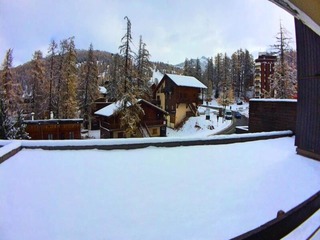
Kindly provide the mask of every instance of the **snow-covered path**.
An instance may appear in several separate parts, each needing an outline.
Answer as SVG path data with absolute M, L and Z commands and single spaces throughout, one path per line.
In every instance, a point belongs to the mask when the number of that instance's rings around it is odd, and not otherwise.
M 97 239 L 120 240 L 124 239 L 137 240 L 155 240 L 228 239 L 252 229 L 274 218 L 278 210 L 288 211 L 319 190 L 320 182 L 320 163 L 295 154 L 294 138 L 286 138 L 225 145 L 164 148 L 149 147 L 144 149 L 103 151 L 95 150 L 61 151 L 29 150 L 24 149 L 0 166 L 0 235 L 2 240 L 30 239 L 34 240 Z

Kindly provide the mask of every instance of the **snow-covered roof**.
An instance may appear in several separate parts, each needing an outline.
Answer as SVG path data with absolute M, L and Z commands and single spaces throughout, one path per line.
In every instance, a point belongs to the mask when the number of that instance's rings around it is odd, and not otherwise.
M 23 122 L 27 124 L 54 124 L 71 123 L 80 123 L 84 120 L 81 118 L 76 118 L 74 119 L 44 119 L 28 120 L 24 120 Z
M 197 79 L 195 77 L 189 76 L 180 75 L 172 74 L 165 74 L 178 86 L 182 86 L 198 88 L 202 88 L 207 89 L 207 87 Z
M 173 239 L 190 239 L 190 231 L 195 239 L 229 239 L 260 225 L 274 218 L 279 209 L 289 210 L 311 196 L 319 190 L 320 174 L 320 164 L 296 154 L 293 136 L 277 139 L 225 145 L 207 145 L 188 147 L 148 147 L 137 150 L 119 150 L 105 151 L 89 150 L 51 151 L 39 149 L 26 149 L 13 156 L 0 167 L 0 196 L 1 201 L 0 208 L 1 215 L 6 217 L 6 221 L 1 222 L 1 239 L 48 239 L 48 232 L 54 232 L 59 229 L 59 239 L 75 239 L 80 240 L 95 239 L 106 234 L 105 225 L 109 226 L 108 235 L 115 239 L 164 239 L 169 236 Z M 66 147 L 71 142 L 78 144 L 91 144 L 97 141 L 103 144 L 126 144 L 130 141 L 154 141 L 153 138 L 134 138 L 129 139 L 69 140 L 41 140 L 11 141 L 14 146 L 6 146 L 6 153 L 26 144 L 44 143 L 54 147 L 59 143 Z M 289 235 L 289 239 L 306 239 L 310 232 L 319 226 L 319 210 L 294 233 Z M 84 229 L 83 219 L 77 216 L 89 216 L 89 221 Z M 31 231 L 25 226 L 41 226 L 38 231 Z M 295 187 L 289 187 L 295 175 Z M 155 140 L 162 141 L 168 139 L 163 137 Z
M 101 86 L 99 86 L 99 92 L 102 94 L 106 94 L 107 93 L 107 89 L 105 87 Z
M 121 106 L 121 102 L 120 101 L 116 101 L 118 102 L 115 102 L 95 112 L 96 115 L 99 115 L 109 117 L 113 115 L 120 107 Z
M 121 101 L 117 101 L 95 112 L 96 115 L 100 115 L 102 116 L 109 117 L 113 115 L 121 106 Z M 168 114 L 167 112 L 155 105 L 143 99 L 137 99 L 138 103 L 144 102 L 149 105 L 159 110 L 160 111 L 165 112 L 163 113 Z M 127 106 L 131 106 L 129 104 L 129 102 Z

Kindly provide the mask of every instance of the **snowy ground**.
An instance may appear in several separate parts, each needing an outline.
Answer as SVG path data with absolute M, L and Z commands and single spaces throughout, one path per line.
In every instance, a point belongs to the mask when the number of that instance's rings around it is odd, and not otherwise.
M 254 228 L 274 218 L 278 210 L 288 211 L 318 191 L 320 184 L 320 163 L 295 154 L 294 138 L 287 138 L 226 145 L 162 148 L 151 147 L 137 150 L 114 150 L 110 151 L 90 150 L 66 151 L 23 150 L 10 159 L 0 165 L 0 235 L 2 240 L 33 239 L 60 240 L 67 239 L 148 240 L 229 239 Z M 305 239 L 318 225 L 314 225 L 307 232 L 305 227 L 290 239 Z M 320 224 L 320 213 L 313 218 L 313 224 Z
M 228 127 L 232 124 L 232 120 L 225 120 L 223 117 L 217 118 L 218 110 L 210 109 L 210 120 L 206 120 L 206 114 L 205 116 L 206 107 L 199 107 L 198 110 L 201 116 L 195 117 L 190 117 L 186 122 L 181 129 L 177 130 L 172 129 L 167 127 L 167 137 L 188 137 L 192 136 L 197 137 L 207 137 L 211 135 L 216 134 L 220 132 L 224 129 Z M 249 113 L 248 102 L 243 105 L 231 105 L 231 110 L 238 111 L 245 116 L 248 117 Z M 218 106 L 216 102 L 212 101 L 208 106 Z M 227 107 L 230 108 L 230 106 Z
M 220 117 L 218 122 L 216 116 L 215 114 L 214 116 L 214 111 L 210 111 L 210 120 L 206 120 L 206 116 L 205 115 L 201 115 L 197 117 L 190 117 L 186 122 L 181 129 L 177 130 L 171 129 L 172 128 L 167 128 L 167 136 L 170 137 L 188 137 L 192 136 L 197 137 L 207 137 L 213 134 L 215 134 L 221 131 L 226 128 L 232 124 L 232 120 L 224 120 L 224 119 Z

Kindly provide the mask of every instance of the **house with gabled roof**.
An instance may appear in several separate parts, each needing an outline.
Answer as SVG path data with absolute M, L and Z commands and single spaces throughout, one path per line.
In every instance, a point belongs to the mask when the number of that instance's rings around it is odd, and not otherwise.
M 139 129 L 136 133 L 135 137 L 166 137 L 166 116 L 168 113 L 159 107 L 143 99 L 139 99 L 138 102 L 143 110 L 144 114 L 141 118 L 139 125 Z M 95 115 L 98 116 L 100 128 L 100 134 L 101 138 L 123 138 L 127 137 L 124 129 L 121 129 L 120 122 L 120 117 L 117 111 L 121 106 L 121 102 L 117 101 L 112 103 L 105 107 L 95 112 Z
M 197 79 L 195 77 L 171 74 L 165 74 L 157 86 L 154 91 L 154 95 L 155 103 L 164 110 L 170 114 L 167 117 L 167 126 L 174 128 L 178 127 L 187 117 L 199 115 L 197 109 L 199 105 L 203 103 L 204 94 L 203 90 L 207 88 L 206 86 Z

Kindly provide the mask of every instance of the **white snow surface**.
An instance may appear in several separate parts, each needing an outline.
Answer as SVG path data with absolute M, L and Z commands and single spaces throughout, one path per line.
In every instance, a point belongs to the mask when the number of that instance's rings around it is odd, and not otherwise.
M 17 149 L 21 147 L 21 141 L 12 141 L 14 142 L 8 141 L 2 140 L 1 142 L 0 140 L 0 145 L 3 145 L 3 147 L 0 147 L 0 156 L 3 156 L 9 153 L 13 150 Z
M 206 89 L 207 87 L 197 79 L 196 78 L 192 76 L 188 76 L 172 74 L 166 74 L 176 85 L 181 86 L 191 87 L 200 88 Z
M 297 99 L 283 99 L 267 98 L 253 98 L 249 100 L 252 101 L 259 101 L 263 102 L 261 101 L 266 102 L 297 102 Z
M 107 93 L 107 89 L 103 86 L 99 86 L 99 92 L 102 94 L 106 94 Z
M 199 107 L 198 110 L 199 111 L 201 115 L 196 117 L 190 117 L 185 123 L 182 127 L 181 129 L 175 129 L 167 128 L 167 136 L 170 137 L 180 137 L 178 138 L 185 137 L 208 137 L 212 135 L 212 134 L 216 134 L 226 128 L 232 124 L 232 120 L 226 120 L 221 117 L 220 116 L 218 121 L 217 116 L 217 110 L 215 110 L 209 109 L 210 113 L 209 115 L 211 119 L 207 120 L 206 121 L 206 117 L 205 113 L 206 109 L 205 107 Z
M 278 139 L 223 145 L 164 148 L 149 147 L 144 149 L 103 151 L 98 150 L 53 151 L 24 149 L 0 165 L 0 235 L 2 240 L 30 239 L 35 240 L 92 239 L 129 240 L 154 240 L 229 239 L 257 227 L 274 218 L 278 210 L 288 211 L 318 191 L 320 184 L 320 163 L 295 154 L 294 137 L 287 137 Z M 307 233 L 301 229 L 292 239 L 305 239 Z M 318 213 L 315 217 L 314 224 L 320 223 L 320 217 Z

